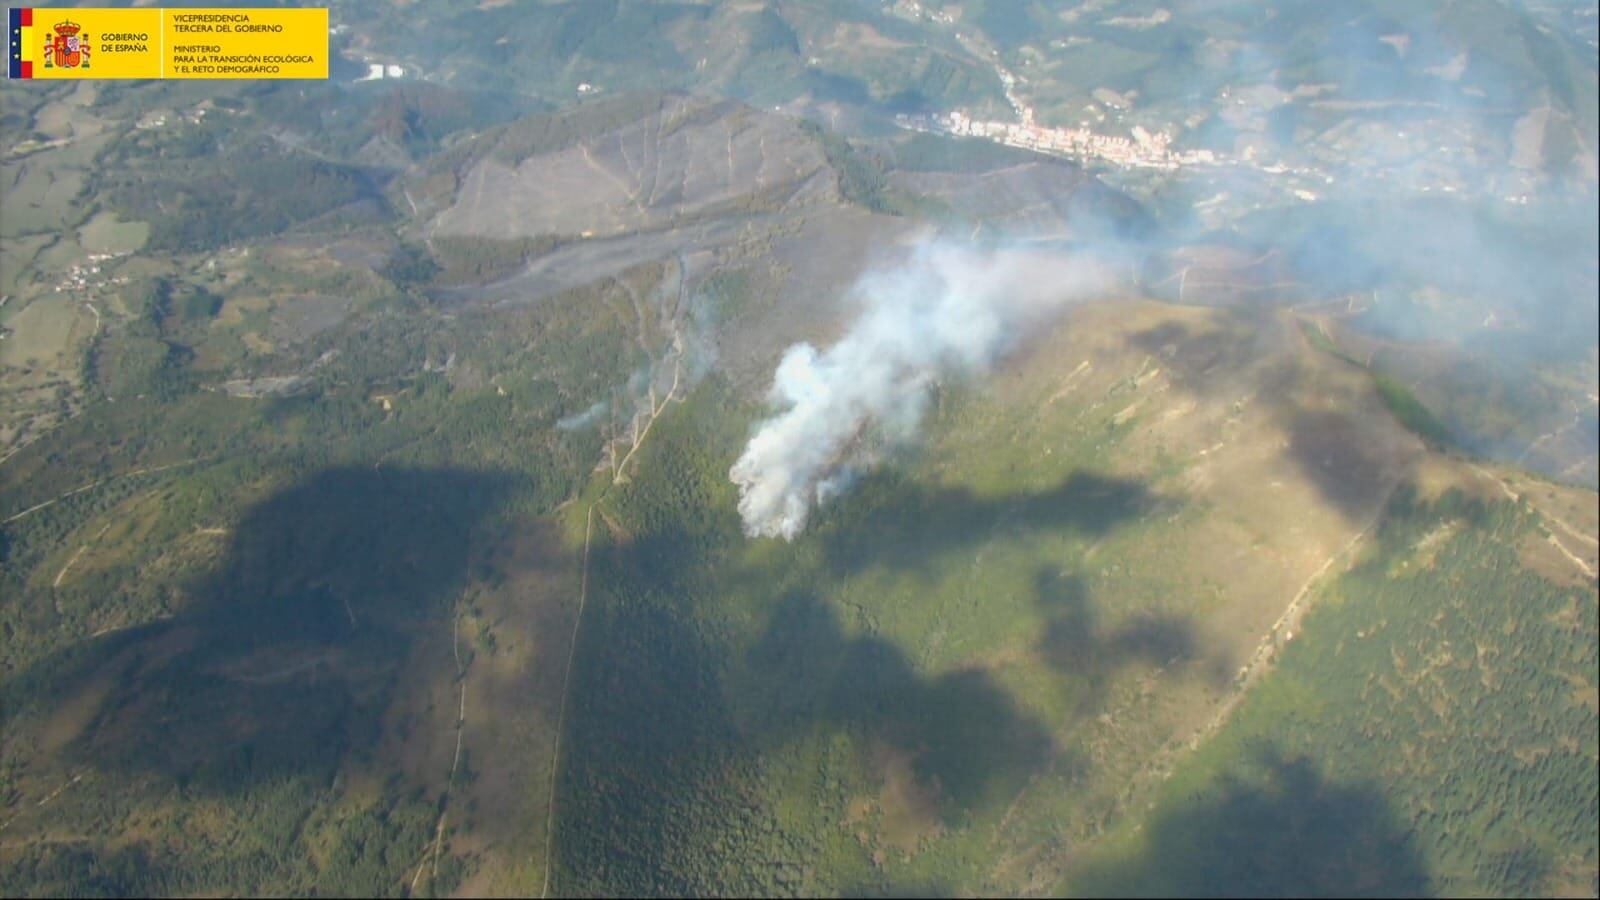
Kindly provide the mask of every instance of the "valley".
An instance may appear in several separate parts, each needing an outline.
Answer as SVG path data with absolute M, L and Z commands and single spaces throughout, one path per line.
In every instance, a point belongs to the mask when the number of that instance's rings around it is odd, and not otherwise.
M 1145 3 L 564 3 L 395 6 L 360 0 L 336 13 L 337 76 L 326 82 L 6 86 L 0 374 L 0 891 L 10 895 L 833 895 L 1594 894 L 1597 784 L 1595 394 L 1591 296 L 1592 70 L 1544 13 L 1449 2 L 1427 15 L 1364 4 L 1180 9 Z M 753 531 L 735 468 L 764 430 L 797 407 L 837 443 L 795 441 L 804 528 Z M 1006 128 L 1138 134 L 1197 166 L 1104 168 L 1105 153 L 1035 153 Z M 1451 139 L 1433 156 L 1382 137 L 1399 120 Z M 1042 259 L 1010 294 L 980 302 L 995 268 Z M 930 276 L 928 247 L 971 251 Z

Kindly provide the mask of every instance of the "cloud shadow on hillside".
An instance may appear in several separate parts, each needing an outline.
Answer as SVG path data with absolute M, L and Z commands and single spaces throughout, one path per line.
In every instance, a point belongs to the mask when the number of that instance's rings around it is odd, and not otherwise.
M 1409 474 L 1416 462 L 1416 444 L 1373 391 L 1325 378 L 1319 384 L 1309 358 L 1274 356 L 1278 348 L 1304 339 L 1272 310 L 1239 306 L 1220 311 L 1218 328 L 1205 331 L 1172 321 L 1132 335 L 1131 342 L 1171 372 L 1173 385 L 1208 400 L 1247 391 L 1251 403 L 1261 403 L 1285 437 L 1284 453 L 1323 497 L 1349 520 L 1364 520 L 1397 481 Z
M 962 669 L 934 676 L 920 674 L 901 649 L 882 637 L 847 634 L 834 610 L 810 595 L 795 592 L 780 599 L 761 640 L 749 651 L 748 666 L 758 672 L 769 701 L 763 718 L 778 728 L 802 728 L 819 721 L 854 733 L 875 735 L 911 757 L 919 782 L 941 794 L 941 815 L 947 824 L 957 824 L 969 811 L 1010 793 L 1044 760 L 1052 742 L 1047 732 L 1025 712 L 981 669 Z
M 970 670 L 929 677 L 919 673 L 898 647 L 878 637 L 847 634 L 833 610 L 804 592 L 780 596 L 760 636 L 748 648 L 733 651 L 713 627 L 626 590 L 593 596 L 579 651 L 584 664 L 575 674 L 563 767 L 555 881 L 566 894 L 694 894 L 712 883 L 732 894 L 766 894 L 775 889 L 770 870 L 788 857 L 772 848 L 811 840 L 788 831 L 781 811 L 759 802 L 772 760 L 783 759 L 787 748 L 826 735 L 848 735 L 857 753 L 876 746 L 910 765 L 921 828 L 936 830 L 965 823 L 976 809 L 1006 802 L 1049 755 L 1050 735 L 982 671 Z M 825 789 L 815 799 L 834 802 Z
M 1036 601 L 1049 620 L 1038 645 L 1042 658 L 1060 673 L 1086 680 L 1090 688 L 1090 707 L 1099 708 L 1108 679 L 1122 666 L 1136 662 L 1160 668 L 1187 665 L 1201 657 L 1194 625 L 1188 617 L 1159 612 L 1140 612 L 1122 624 L 1108 627 L 1102 621 L 1101 609 L 1091 600 L 1085 579 L 1076 575 L 1055 573 L 1042 569 L 1035 576 Z
M 139 776 L 155 774 L 185 790 L 232 795 L 285 776 L 307 776 L 326 785 L 347 752 L 375 742 L 391 688 L 412 644 L 443 619 L 468 577 L 470 533 L 500 504 L 509 484 L 505 476 L 463 471 L 353 467 L 325 470 L 259 501 L 242 515 L 218 567 L 181 589 L 186 598 L 175 617 L 80 644 L 32 667 L 7 692 L 50 705 L 104 689 L 91 725 L 58 751 L 72 765 Z
M 1323 897 L 1412 896 L 1424 894 L 1429 884 L 1425 865 L 1381 791 L 1369 784 L 1338 784 L 1325 779 L 1306 760 L 1286 758 L 1271 745 L 1257 750 L 1252 766 L 1260 775 L 1247 781 L 1225 777 L 1212 789 L 1158 809 L 1145 826 L 1148 832 L 1142 850 L 1130 858 L 1085 867 L 1073 876 L 1075 892 L 1091 896 L 1166 896 Z
M 887 757 L 909 766 L 922 828 L 960 829 L 978 815 L 1003 809 L 1043 765 L 1081 766 L 987 669 L 975 667 L 928 674 L 894 642 L 841 620 L 841 611 L 823 599 L 815 582 L 877 567 L 918 571 L 942 554 L 970 551 L 1004 528 L 1104 534 L 1165 502 L 1136 482 L 1079 472 L 1051 489 L 985 498 L 963 489 L 931 488 L 883 474 L 867 479 L 791 551 L 799 570 L 775 578 L 770 568 L 749 566 L 738 556 L 737 520 L 666 518 L 643 533 L 619 534 L 600 524 L 591 559 L 589 604 L 578 649 L 561 777 L 556 882 L 565 893 L 694 893 L 714 865 L 720 887 L 732 893 L 761 893 L 775 888 L 763 878 L 768 838 L 784 830 L 777 812 L 756 803 L 768 761 L 824 735 L 846 736 L 871 772 Z M 1101 635 L 1108 645 L 1089 664 L 1110 667 L 1114 660 L 1192 654 L 1192 638 L 1181 626 L 1160 620 Z M 767 596 L 752 640 L 729 638 L 727 621 L 701 618 L 707 591 Z M 870 892 L 896 889 L 889 881 Z
M 832 571 L 847 574 L 877 567 L 914 572 L 947 554 L 961 552 L 989 540 L 998 530 L 1052 532 L 1099 536 L 1151 513 L 1160 505 L 1181 501 L 1153 493 L 1140 481 L 1079 470 L 1047 490 L 983 497 L 964 487 L 930 487 L 892 475 L 871 476 L 832 508 L 822 511 L 813 529 Z

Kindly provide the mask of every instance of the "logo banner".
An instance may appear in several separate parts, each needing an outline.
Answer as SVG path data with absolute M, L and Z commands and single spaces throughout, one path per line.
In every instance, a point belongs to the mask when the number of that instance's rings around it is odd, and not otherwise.
M 329 62 L 328 13 L 327 8 L 66 8 L 25 7 L 8 9 L 8 71 L 11 78 L 27 79 L 268 78 L 327 79 Z

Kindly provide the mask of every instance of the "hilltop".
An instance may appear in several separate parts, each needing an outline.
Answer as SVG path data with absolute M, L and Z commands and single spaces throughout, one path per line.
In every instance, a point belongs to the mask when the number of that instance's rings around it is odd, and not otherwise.
M 710 894 L 1594 893 L 1600 731 L 1592 313 L 1581 199 L 1592 198 L 1592 69 L 1559 12 L 1449 2 L 1428 17 L 1358 3 L 1158 10 L 1146 4 L 704 3 L 379 4 L 362 1 L 336 11 L 345 62 L 397 64 L 404 77 L 308 84 L 88 83 L 6 91 L 0 370 L 0 701 L 0 888 L 10 894 Z M 982 363 L 916 371 L 894 440 L 859 421 L 843 453 L 856 463 L 793 541 L 747 537 L 730 469 L 774 407 L 775 367 L 796 343 L 833 348 L 872 307 L 860 277 L 906 264 L 930 243 L 1058 256 L 1106 250 L 1113 285 L 1013 330 Z M 958 111 L 982 122 L 1024 117 L 1053 127 L 1170 129 L 1176 157 L 1215 165 L 1145 173 L 900 125 Z M 1473 153 L 1412 152 L 1432 128 Z M 1397 109 L 1418 125 L 1403 145 L 1387 144 Z M 1350 59 L 1323 66 L 1324 38 Z

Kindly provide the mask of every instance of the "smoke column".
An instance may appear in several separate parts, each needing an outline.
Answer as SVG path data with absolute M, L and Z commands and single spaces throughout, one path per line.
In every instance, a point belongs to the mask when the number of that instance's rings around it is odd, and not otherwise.
M 739 508 L 747 535 L 793 538 L 804 530 L 812 508 L 845 490 L 856 473 L 873 464 L 869 444 L 904 442 L 916 435 L 931 385 L 941 377 L 983 375 L 1029 330 L 1073 302 L 1086 298 L 1110 285 L 1112 269 L 1107 259 L 1012 249 L 981 252 L 938 243 L 921 246 L 905 264 L 865 274 L 852 291 L 863 310 L 845 337 L 822 353 L 806 342 L 789 346 L 777 368 L 769 399 L 777 413 L 761 423 L 729 474 L 740 491 Z

